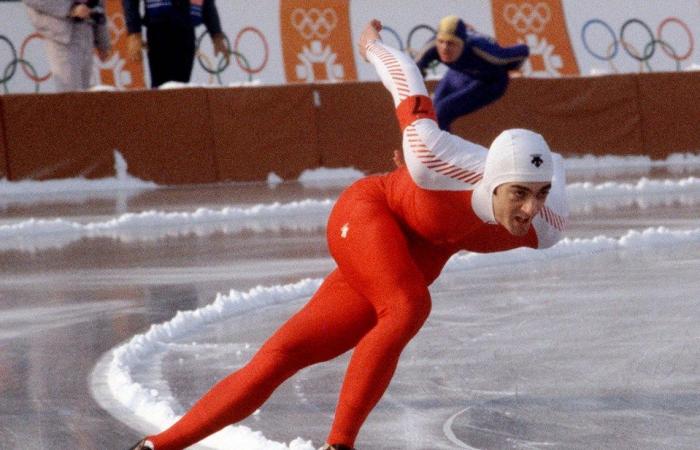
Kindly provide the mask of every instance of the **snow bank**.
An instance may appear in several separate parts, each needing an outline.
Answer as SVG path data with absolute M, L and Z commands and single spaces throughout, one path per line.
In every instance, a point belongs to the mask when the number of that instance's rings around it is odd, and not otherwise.
M 127 242 L 155 241 L 166 237 L 193 234 L 203 237 L 217 232 L 232 233 L 248 230 L 258 232 L 288 230 L 303 230 L 312 231 L 324 227 L 334 199 L 315 200 L 307 199 L 301 201 L 286 203 L 259 204 L 248 208 L 228 207 L 220 209 L 199 208 L 193 212 L 181 212 L 147 211 L 139 213 L 126 213 L 104 222 L 81 223 L 64 219 L 32 219 L 0 225 L 0 250 L 15 250 L 31 252 L 48 248 L 61 248 L 84 237 L 93 238 L 105 237 Z M 586 182 L 569 184 L 567 190 L 572 215 L 584 213 L 594 208 L 613 209 L 625 205 L 635 205 L 642 208 L 660 204 L 678 203 L 691 206 L 700 203 L 700 178 L 689 177 L 681 180 L 650 180 L 644 177 L 636 183 L 609 182 L 597 184 Z
M 114 150 L 116 177 L 97 179 L 74 178 L 39 181 L 34 180 L 12 181 L 0 178 L 0 196 L 19 196 L 35 194 L 51 194 L 59 192 L 76 192 L 95 193 L 104 191 L 154 189 L 160 187 L 154 183 L 138 179 L 128 174 L 127 163 L 119 151 Z M 652 160 L 646 156 L 598 156 L 588 155 L 566 158 L 565 165 L 568 171 L 594 171 L 598 172 L 612 169 L 623 170 L 649 169 L 653 167 L 688 168 L 700 166 L 700 154 L 687 153 L 681 154 L 671 154 L 666 160 Z M 303 171 L 298 181 L 306 186 L 344 186 L 364 176 L 364 173 L 354 168 L 319 168 Z M 268 183 L 275 184 L 283 181 L 272 172 L 268 178 Z
M 10 224 L 0 225 L 0 250 L 15 250 L 31 252 L 49 248 L 62 248 L 84 237 L 93 238 L 111 238 L 126 242 L 142 242 L 155 241 L 166 237 L 193 234 L 200 236 L 207 236 L 217 232 L 232 233 L 248 230 L 256 232 L 288 230 L 306 230 L 310 231 L 323 227 L 333 204 L 332 199 L 324 200 L 306 200 L 283 204 L 279 203 L 261 204 L 246 208 L 230 207 L 219 209 L 199 208 L 193 212 L 179 212 L 147 211 L 139 213 L 127 213 L 103 222 L 80 223 L 63 219 L 30 219 Z
M 664 160 L 653 160 L 647 156 L 634 155 L 624 156 L 605 155 L 601 156 L 589 155 L 585 155 L 577 157 L 569 157 L 564 160 L 565 166 L 568 171 L 576 172 L 581 171 L 592 171 L 605 173 L 609 171 L 632 171 L 640 169 L 649 169 L 658 167 L 679 168 L 696 168 L 700 163 L 700 154 L 686 153 L 675 153 L 670 155 Z
M 94 193 L 135 190 L 153 189 L 159 187 L 155 183 L 141 180 L 129 174 L 127 163 L 119 151 L 114 150 L 114 161 L 115 177 L 96 179 L 86 179 L 82 177 L 67 179 L 56 179 L 41 181 L 32 180 L 10 181 L 0 178 L 0 196 L 19 196 L 41 194 L 53 194 L 59 192 L 67 193 L 80 192 Z
M 311 296 L 320 285 L 321 279 L 304 279 L 294 284 L 268 287 L 258 287 L 244 293 L 232 290 L 227 294 L 218 294 L 213 303 L 199 309 L 177 313 L 174 318 L 167 322 L 152 326 L 146 333 L 135 336 L 125 344 L 113 350 L 111 362 L 107 374 L 107 383 L 114 398 L 133 411 L 135 415 L 161 429 L 169 427 L 181 416 L 174 406 L 154 395 L 152 391 L 133 381 L 131 375 L 131 368 L 144 361 L 152 360 L 152 354 L 163 350 L 168 343 L 178 339 L 211 323 L 267 305 L 287 302 Z M 217 448 L 242 448 L 252 450 L 314 450 L 312 443 L 300 438 L 295 439 L 287 445 L 266 439 L 261 433 L 244 426 L 230 426 L 203 441 L 205 445 Z
M 347 185 L 354 181 L 366 176 L 364 173 L 354 168 L 329 169 L 327 168 L 319 168 L 317 169 L 311 169 L 303 171 L 299 178 L 299 182 L 305 186 L 313 187 L 316 186 L 320 187 L 343 186 Z

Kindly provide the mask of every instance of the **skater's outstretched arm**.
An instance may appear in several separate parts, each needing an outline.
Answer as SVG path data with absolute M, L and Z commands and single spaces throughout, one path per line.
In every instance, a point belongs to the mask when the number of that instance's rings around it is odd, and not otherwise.
M 414 182 L 424 189 L 437 190 L 470 190 L 481 177 L 486 150 L 481 146 L 440 130 L 437 124 L 433 106 L 421 73 L 415 62 L 406 54 L 383 43 L 379 34 L 381 23 L 377 20 L 372 20 L 361 33 L 359 41 L 360 55 L 374 66 L 383 84 L 391 94 L 399 123 L 403 133 L 403 158 Z

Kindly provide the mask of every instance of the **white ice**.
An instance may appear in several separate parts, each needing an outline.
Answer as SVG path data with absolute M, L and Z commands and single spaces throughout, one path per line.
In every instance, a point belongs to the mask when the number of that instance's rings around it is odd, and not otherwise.
M 0 227 L 0 249 L 7 250 L 32 251 L 43 248 L 62 248 L 77 239 L 107 237 L 126 241 L 157 239 L 165 235 L 210 234 L 220 230 L 244 230 L 315 229 L 323 227 L 334 200 L 330 198 L 322 200 L 308 199 L 296 202 L 263 204 L 245 207 L 234 206 L 218 209 L 200 208 L 194 211 L 169 212 L 152 210 L 139 213 L 126 213 L 107 221 L 82 223 L 60 218 L 5 221 Z M 131 379 L 132 367 L 139 361 L 147 360 L 170 343 L 215 322 L 269 305 L 290 302 L 310 297 L 322 279 L 305 279 L 293 284 L 258 287 L 246 292 L 232 291 L 218 295 L 210 305 L 194 310 L 181 312 L 167 322 L 153 325 L 148 332 L 138 335 L 109 353 L 106 364 L 96 376 L 105 378 L 112 396 L 134 415 L 160 429 L 172 424 L 177 418 L 177 407 Z M 630 230 L 620 236 L 597 236 L 585 239 L 565 239 L 550 249 L 542 251 L 521 249 L 495 254 L 459 253 L 449 261 L 445 271 L 455 272 L 490 266 L 509 265 L 541 259 L 553 260 L 574 255 L 604 252 L 624 248 L 642 248 L 700 241 L 700 228 L 676 230 L 658 226 L 640 230 Z M 598 208 L 615 208 L 622 204 L 634 204 L 640 208 L 660 202 L 679 202 L 685 205 L 696 205 L 700 196 L 700 179 L 692 177 L 677 179 L 653 180 L 644 176 L 632 182 L 575 182 L 567 186 L 572 213 Z M 97 191 L 135 191 L 161 188 L 157 185 L 130 177 L 123 158 L 115 152 L 116 177 L 102 180 L 76 179 L 38 182 L 34 181 L 11 182 L 0 179 L 0 206 L 20 202 L 23 198 L 50 195 L 60 192 L 85 192 L 92 196 Z M 687 167 L 700 165 L 700 155 L 674 155 L 664 161 L 653 161 L 645 157 L 583 157 L 566 159 L 568 171 L 593 172 L 614 168 L 645 172 L 657 167 L 676 168 L 681 174 Z M 301 436 L 287 444 L 268 440 L 259 432 L 243 426 L 230 426 L 203 442 L 211 448 L 244 448 L 254 450 L 313 450 L 311 441 Z M 306 171 L 299 181 L 309 185 L 344 185 L 363 175 L 354 169 Z M 272 173 L 269 180 L 277 180 Z

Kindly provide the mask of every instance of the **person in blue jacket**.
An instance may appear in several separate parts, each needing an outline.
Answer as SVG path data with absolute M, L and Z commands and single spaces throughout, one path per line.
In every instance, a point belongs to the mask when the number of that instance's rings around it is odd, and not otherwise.
M 152 87 L 157 87 L 169 81 L 174 81 L 186 83 L 190 81 L 196 48 L 195 28 L 200 24 L 204 24 L 211 37 L 216 55 L 222 54 L 228 59 L 226 39 L 221 27 L 219 15 L 214 0 L 145 0 L 144 17 L 140 13 L 140 0 L 122 0 L 127 30 L 127 52 L 131 61 L 141 61 L 143 47 L 142 26 L 146 27 L 147 54 Z
M 500 98 L 506 91 L 509 81 L 509 71 L 518 69 L 529 56 L 529 47 L 524 44 L 507 47 L 500 46 L 493 38 L 479 33 L 467 26 L 463 20 L 455 15 L 445 16 L 440 22 L 435 39 L 427 44 L 415 60 L 425 77 L 429 67 L 437 60 L 446 65 L 448 70 L 439 82 L 434 92 L 433 101 L 440 129 L 448 131 L 451 123 L 457 118 L 474 111 Z

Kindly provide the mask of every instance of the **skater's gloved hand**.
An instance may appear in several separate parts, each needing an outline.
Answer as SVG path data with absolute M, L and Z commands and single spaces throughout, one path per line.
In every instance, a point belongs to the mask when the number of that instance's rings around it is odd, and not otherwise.
M 362 32 L 359 39 L 358 46 L 359 52 L 361 56 L 365 62 L 369 62 L 366 55 L 366 48 L 369 42 L 376 40 L 381 40 L 379 33 L 382 29 L 382 25 L 380 21 L 376 19 L 372 19 L 366 26 Z

